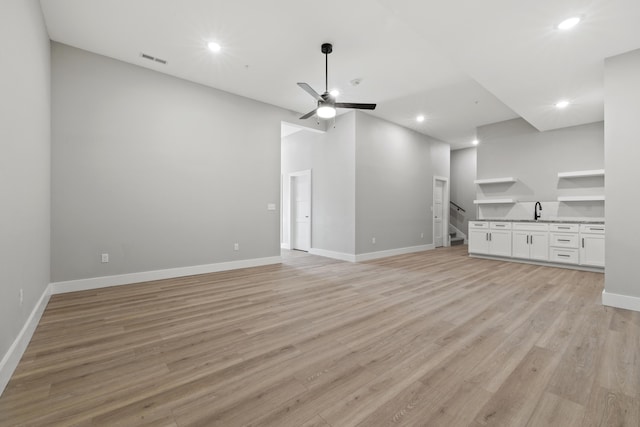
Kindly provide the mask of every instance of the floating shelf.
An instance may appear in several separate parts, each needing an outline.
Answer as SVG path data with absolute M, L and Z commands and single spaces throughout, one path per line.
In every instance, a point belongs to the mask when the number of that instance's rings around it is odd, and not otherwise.
M 479 179 L 474 180 L 474 184 L 482 185 L 483 184 L 490 184 L 507 183 L 511 183 L 516 182 L 516 178 L 512 177 L 505 177 L 503 178 Z
M 473 204 L 511 204 L 516 203 L 516 200 L 512 199 L 508 198 L 510 199 L 492 199 L 474 200 Z
M 556 199 L 560 202 L 572 202 L 593 201 L 604 201 L 606 196 L 602 195 L 595 195 L 593 196 L 561 196 Z
M 558 172 L 558 178 L 573 178 L 584 177 L 605 176 L 605 169 L 599 169 L 597 170 L 576 171 L 568 172 Z

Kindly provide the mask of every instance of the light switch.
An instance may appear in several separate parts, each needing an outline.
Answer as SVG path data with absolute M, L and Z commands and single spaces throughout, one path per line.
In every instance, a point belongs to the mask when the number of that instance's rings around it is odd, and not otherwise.
M 267 210 L 274 211 L 276 210 L 276 204 L 274 203 L 270 203 L 268 204 L 267 205 Z

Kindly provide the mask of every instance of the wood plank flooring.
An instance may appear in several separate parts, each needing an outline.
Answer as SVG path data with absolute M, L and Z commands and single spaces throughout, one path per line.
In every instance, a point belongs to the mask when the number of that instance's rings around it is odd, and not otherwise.
M 27 350 L 0 401 L 0 426 L 59 426 L 336 426 L 640 426 L 640 313 L 601 306 L 603 274 L 469 258 L 464 245 L 355 264 L 287 251 L 283 264 L 53 296 Z

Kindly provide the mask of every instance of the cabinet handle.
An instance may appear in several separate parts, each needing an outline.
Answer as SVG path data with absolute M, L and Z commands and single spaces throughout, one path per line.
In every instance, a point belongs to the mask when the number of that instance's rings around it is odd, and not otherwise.
M 533 244 L 533 237 L 531 234 L 530 239 L 530 244 Z
M 492 239 L 492 233 L 489 233 L 489 241 L 493 240 Z
M 570 242 L 570 240 L 568 239 L 558 239 L 559 242 Z
M 585 240 L 586 239 L 582 238 L 582 248 L 586 247 L 585 246 Z
M 557 254 L 558 257 L 564 257 L 568 258 L 570 257 L 569 255 L 561 254 Z
M 570 229 L 570 227 L 567 227 L 559 226 L 556 228 L 561 229 Z
M 485 233 L 485 240 L 488 241 L 489 239 L 489 233 Z
M 594 231 L 604 231 L 604 228 L 599 228 L 589 227 L 589 230 Z
M 528 241 L 526 241 L 528 245 L 529 243 L 529 236 L 528 235 L 526 236 L 527 240 Z

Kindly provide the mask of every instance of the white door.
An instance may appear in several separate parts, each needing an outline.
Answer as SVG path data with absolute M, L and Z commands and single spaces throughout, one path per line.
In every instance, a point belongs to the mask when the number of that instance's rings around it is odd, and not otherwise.
M 443 207 L 444 197 L 444 188 L 445 184 L 444 180 L 434 179 L 433 200 L 433 219 L 434 241 L 434 247 L 440 247 L 444 246 L 444 236 L 443 217 L 444 211 Z
M 311 183 L 310 174 L 303 174 L 292 176 L 291 183 L 291 202 L 293 223 L 291 241 L 292 242 L 291 249 L 296 249 L 305 251 L 309 251 L 311 244 Z

